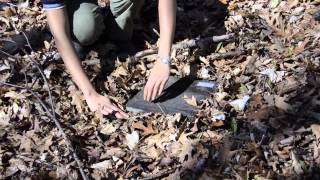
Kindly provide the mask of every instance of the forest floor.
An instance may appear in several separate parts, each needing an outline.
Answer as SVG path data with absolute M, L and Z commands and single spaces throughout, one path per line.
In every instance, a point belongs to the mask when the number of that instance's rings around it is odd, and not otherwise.
M 174 48 L 172 54 L 173 59 L 171 73 L 174 77 L 183 77 L 193 75 L 200 79 L 212 80 L 218 84 L 218 88 L 204 101 L 196 102 L 190 97 L 185 100 L 199 108 L 192 118 L 186 118 L 180 114 L 166 115 L 159 113 L 130 113 L 130 118 L 126 120 L 115 120 L 97 113 L 90 112 L 82 95 L 72 80 L 57 52 L 52 39 L 41 41 L 38 47 L 23 46 L 13 55 L 4 56 L 5 52 L 1 51 L 0 68 L 0 179 L 82 179 L 80 168 L 90 179 L 291 179 L 320 179 L 320 76 L 319 72 L 320 60 L 320 24 L 313 15 L 320 9 L 320 1 L 296 0 L 178 0 L 176 37 L 175 45 L 189 39 L 200 39 L 198 46 Z M 114 102 L 123 108 L 132 95 L 143 88 L 151 66 L 156 58 L 154 54 L 116 58 L 116 46 L 111 42 L 103 42 L 93 47 L 82 62 L 90 79 L 101 94 L 108 94 Z M 40 0 L 29 1 L 25 3 L 12 1 L 9 4 L 1 0 L 0 19 L 1 42 L 16 34 L 20 34 L 33 28 L 45 29 L 47 25 L 45 15 L 41 7 Z M 133 40 L 141 50 L 154 49 L 158 38 L 157 1 L 149 1 L 143 8 L 141 23 L 137 26 Z M 217 43 L 202 40 L 207 38 L 233 33 L 234 37 Z M 106 1 L 100 0 L 99 4 L 103 7 L 109 6 Z M 60 121 L 61 127 L 56 125 Z

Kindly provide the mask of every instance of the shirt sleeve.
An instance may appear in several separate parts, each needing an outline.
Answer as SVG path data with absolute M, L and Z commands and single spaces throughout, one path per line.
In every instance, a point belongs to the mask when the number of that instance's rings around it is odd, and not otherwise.
M 47 10 L 59 9 L 65 7 L 65 5 L 63 0 L 42 0 L 43 6 L 44 9 Z

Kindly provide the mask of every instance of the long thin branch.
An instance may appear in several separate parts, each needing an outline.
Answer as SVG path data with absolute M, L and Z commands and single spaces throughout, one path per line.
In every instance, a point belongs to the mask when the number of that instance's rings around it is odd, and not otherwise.
M 221 53 L 215 53 L 209 56 L 208 57 L 209 60 L 214 60 L 227 58 L 231 58 L 239 56 L 245 54 L 245 52 L 243 51 L 229 51 L 231 52 Z
M 152 174 L 146 175 L 142 178 L 140 179 L 144 180 L 148 180 L 159 179 L 169 175 L 170 174 L 171 174 L 176 171 L 177 167 L 175 167 L 171 169 L 166 169 L 155 174 Z
M 177 43 L 172 46 L 172 49 L 178 49 L 191 48 L 198 47 L 202 48 L 211 43 L 216 43 L 225 41 L 229 41 L 233 39 L 234 39 L 235 35 L 236 34 L 233 33 L 229 34 L 218 36 L 209 37 L 197 39 L 192 39 L 180 42 Z M 158 53 L 158 49 L 148 49 L 139 52 L 134 55 L 135 58 L 138 59 L 142 58 L 146 56 L 156 54 Z
M 0 85 L 4 84 L 4 85 L 25 89 L 30 92 L 33 96 L 37 98 L 37 99 L 43 107 L 54 122 L 56 126 L 62 135 L 65 141 L 67 146 L 72 153 L 73 157 L 75 160 L 79 168 L 81 175 L 84 180 L 88 180 L 88 178 L 84 172 L 82 163 L 77 155 L 74 147 L 62 128 L 60 122 L 57 120 L 55 111 L 54 104 L 51 91 L 50 86 L 43 71 L 40 67 L 38 63 L 30 57 L 30 55 L 25 52 L 25 54 L 27 54 L 29 61 L 32 62 L 40 73 L 47 87 L 47 89 L 49 96 L 51 108 L 51 112 L 45 104 L 34 91 L 27 87 L 20 86 L 8 83 L 3 82 L 2 81 Z M 33 50 L 28 38 L 24 32 L 22 32 L 26 40 L 29 47 L 32 51 L 33 53 Z
M 43 100 L 31 89 L 30 88 L 17 85 L 9 83 L 4 82 L 0 82 L 0 86 L 4 86 L 3 85 L 12 87 L 26 90 L 27 91 L 33 95 L 33 97 L 35 97 L 43 108 L 44 108 L 46 112 L 54 122 L 56 126 L 62 135 L 65 141 L 68 148 L 72 153 L 73 157 L 75 160 L 79 168 L 81 175 L 84 180 L 89 180 L 85 173 L 83 169 L 83 166 L 79 158 L 76 153 L 75 149 L 65 133 L 62 128 L 60 123 L 56 118 L 50 111 L 49 109 L 45 104 Z
M 235 36 L 235 34 L 231 33 L 233 34 L 229 34 L 218 36 L 209 37 L 197 39 L 192 39 L 180 42 L 174 45 L 173 44 L 173 49 L 178 49 L 191 48 L 198 47 L 202 48 L 206 46 L 207 44 L 212 43 L 216 43 L 226 41 L 228 41 L 234 38 Z

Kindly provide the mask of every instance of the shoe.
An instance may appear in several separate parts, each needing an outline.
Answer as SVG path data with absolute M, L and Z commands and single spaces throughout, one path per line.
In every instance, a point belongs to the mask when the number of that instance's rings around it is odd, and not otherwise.
M 75 41 L 72 41 L 73 45 L 78 56 L 82 61 L 85 57 L 86 53 L 84 51 L 83 46 L 79 43 Z

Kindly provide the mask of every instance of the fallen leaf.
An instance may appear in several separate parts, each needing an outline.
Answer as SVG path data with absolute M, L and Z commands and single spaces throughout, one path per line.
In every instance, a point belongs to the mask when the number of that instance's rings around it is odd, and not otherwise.
M 190 98 L 187 96 L 185 94 L 183 98 L 189 105 L 197 107 L 198 105 L 197 106 L 197 101 L 195 97 L 196 96 L 193 96 Z
M 270 6 L 271 8 L 275 8 L 280 4 L 281 0 L 271 0 L 270 2 Z
M 299 175 L 304 173 L 303 166 L 304 168 L 303 162 L 299 160 L 293 151 L 292 151 L 290 155 L 291 155 L 292 163 L 293 168 L 295 172 Z
M 284 97 L 280 97 L 282 96 L 275 95 L 274 98 L 275 102 L 275 106 L 278 108 L 288 112 L 289 111 L 292 109 L 292 106 L 284 101 L 287 99 Z
M 110 123 L 107 124 L 102 126 L 101 131 L 100 129 L 100 133 L 107 135 L 109 135 L 113 133 L 118 129 L 116 128 Z
M 91 165 L 90 168 L 102 170 L 112 169 L 113 168 L 111 160 L 107 160 L 94 164 Z
M 243 111 L 250 98 L 250 96 L 246 95 L 240 99 L 235 100 L 231 102 L 230 103 L 231 106 L 235 108 L 235 109 L 239 111 Z
M 139 121 L 134 123 L 133 122 L 132 127 L 139 130 L 142 130 L 144 135 L 147 136 L 147 135 L 156 134 L 158 133 L 158 130 L 155 130 L 150 122 L 147 123 L 147 126 L 144 125 L 143 122 Z
M 276 71 L 273 69 L 267 69 L 261 72 L 260 73 L 260 74 L 267 75 L 271 81 L 272 82 L 274 83 L 282 81 L 282 80 L 285 75 L 285 71 Z
M 139 141 L 139 135 L 137 131 L 133 131 L 131 134 L 127 134 L 126 137 L 126 145 L 130 148 L 128 149 L 133 150 L 138 143 Z
M 122 66 L 117 67 L 117 69 L 111 74 L 116 77 L 124 76 L 128 76 L 129 75 L 128 70 L 121 65 Z
M 320 136 L 320 125 L 316 124 L 312 124 L 311 127 L 311 129 L 313 133 L 316 137 L 317 140 L 319 140 Z

